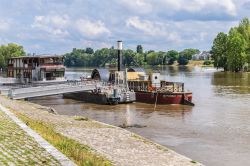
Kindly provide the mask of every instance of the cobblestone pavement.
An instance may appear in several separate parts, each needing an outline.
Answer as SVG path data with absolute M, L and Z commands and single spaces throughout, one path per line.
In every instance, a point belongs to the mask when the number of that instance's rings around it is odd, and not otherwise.
M 31 137 L 29 136 L 3 112 L 0 109 L 0 165 L 23 165 L 21 166 L 28 165 L 60 165 L 57 161 Z
M 85 145 L 87 145 L 96 150 L 97 153 L 102 155 L 106 157 L 116 165 L 123 166 L 201 166 L 203 165 L 177 153 L 167 148 L 160 145 L 154 143 L 126 130 L 116 127 L 91 120 L 81 121 L 76 120 L 72 117 L 61 115 L 52 114 L 50 109 L 36 104 L 29 103 L 24 101 L 20 101 L 10 100 L 5 97 L 0 96 L 0 104 L 10 108 L 21 113 L 30 118 L 50 124 L 54 126 L 56 131 L 72 139 L 76 140 Z

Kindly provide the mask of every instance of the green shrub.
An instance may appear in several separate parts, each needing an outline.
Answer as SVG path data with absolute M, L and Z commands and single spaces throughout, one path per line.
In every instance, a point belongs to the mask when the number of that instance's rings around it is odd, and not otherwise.
M 179 65 L 187 65 L 189 63 L 188 59 L 187 59 L 184 57 L 179 57 L 178 62 Z
M 203 65 L 211 65 L 212 63 L 213 62 L 209 60 L 205 60 L 203 63 Z

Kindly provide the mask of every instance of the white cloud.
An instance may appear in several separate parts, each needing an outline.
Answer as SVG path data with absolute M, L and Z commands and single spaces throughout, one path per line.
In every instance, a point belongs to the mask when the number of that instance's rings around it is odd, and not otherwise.
M 213 11 L 213 8 L 217 8 L 216 9 L 220 8 L 222 11 L 225 10 L 225 12 L 229 15 L 235 16 L 237 13 L 236 5 L 235 4 L 232 0 L 188 0 L 190 1 L 182 0 L 174 0 L 176 1 L 170 0 L 161 0 L 160 3 L 154 5 L 162 5 L 161 8 L 165 8 L 176 11 L 185 10 L 183 11 L 194 12 L 204 11 L 206 12 Z M 155 1 L 151 0 L 152 3 L 155 3 L 153 2 Z
M 75 26 L 76 24 L 76 28 L 83 36 L 94 37 L 105 34 L 110 34 L 110 30 L 107 28 L 103 22 L 99 20 L 97 21 L 96 22 L 85 19 L 79 19 L 78 21 L 77 19 Z
M 177 21 L 168 21 L 167 23 L 156 21 L 140 19 L 139 17 L 132 17 L 126 20 L 126 24 L 134 34 L 131 34 L 133 41 L 137 41 L 141 44 L 151 45 L 156 45 L 160 48 L 165 48 L 167 47 L 171 49 L 175 49 L 179 50 L 190 47 L 197 48 L 206 49 L 210 49 L 213 40 L 217 33 L 221 31 L 227 33 L 230 27 L 232 27 L 238 24 L 238 21 L 233 22 L 225 21 L 199 21 L 195 20 Z M 140 33 L 137 32 L 140 31 Z
M 18 0 L 14 3 L 9 3 L 9 0 L 2 0 L 0 7 L 1 14 L 0 21 L 0 42 L 18 42 L 33 51 L 29 52 L 46 51 L 50 51 L 55 52 L 59 51 L 59 46 L 63 50 L 69 50 L 75 47 L 83 47 L 88 45 L 95 48 L 113 45 L 117 39 L 124 40 L 124 44 L 134 48 L 137 44 L 141 44 L 145 45 L 145 49 L 154 48 L 158 50 L 172 49 L 176 49 L 180 50 L 189 47 L 205 48 L 210 49 L 213 39 L 219 31 L 228 32 L 230 27 L 238 24 L 240 18 L 244 16 L 250 17 L 249 11 L 245 10 L 247 5 L 245 2 L 250 0 L 111 0 L 107 1 L 87 0 L 69 0 L 58 3 L 58 0 L 52 0 L 48 1 L 38 0 L 31 1 L 27 0 Z M 31 46 L 38 43 L 39 47 L 33 47 Z
M 177 32 L 176 32 L 172 29 L 171 29 L 170 24 L 169 24 L 158 22 L 146 20 L 142 20 L 138 17 L 132 17 L 126 20 L 126 25 L 129 27 L 131 27 L 143 32 L 144 34 L 149 35 L 153 37 L 161 38 L 165 38 L 169 41 L 173 41 L 178 42 L 178 41 L 180 38 Z M 171 32 L 169 31 L 171 30 Z
M 35 16 L 34 21 L 34 22 L 31 26 L 32 28 L 36 28 L 47 32 L 51 34 L 52 35 L 59 37 L 64 37 L 69 35 L 69 34 L 66 28 L 70 24 L 69 17 L 66 15 L 62 16 L 54 15 L 49 15 L 45 16 Z
M 114 45 L 114 43 L 105 42 L 103 41 L 89 40 L 82 39 L 80 42 L 83 48 L 84 47 L 89 47 L 97 49 L 104 48 L 109 48 L 113 45 L 112 44 Z
M 9 30 L 10 26 L 8 22 L 4 20 L 0 20 L 0 31 L 5 31 Z
M 152 11 L 152 5 L 154 5 L 147 0 L 132 0 L 134 1 L 128 0 L 119 0 L 118 3 L 120 3 L 127 8 L 138 13 L 142 13 L 143 14 L 148 13 Z
M 213 9 L 215 9 L 220 12 L 224 12 L 229 15 L 235 16 L 237 14 L 237 10 L 236 5 L 233 1 L 233 0 L 185 0 L 157 0 L 159 1 L 151 0 L 132 0 L 134 1 L 128 0 L 120 0 L 118 3 L 122 4 L 125 7 L 131 10 L 136 13 L 141 14 L 147 14 L 151 12 L 151 13 L 160 11 L 167 13 L 172 13 L 176 11 L 187 11 L 192 13 L 201 12 L 201 11 L 206 12 L 210 12 L 215 10 Z
M 180 44 L 182 41 L 180 34 L 170 27 L 175 26 L 173 22 L 170 24 L 172 25 L 160 22 L 151 21 L 147 20 L 143 20 L 138 17 L 132 17 L 126 20 L 126 26 L 130 28 L 133 28 L 142 32 L 143 34 L 143 38 L 147 40 L 153 41 L 155 42 L 154 44 L 159 43 L 157 44 L 161 43 L 167 45 L 167 43 Z M 140 40 L 142 35 L 138 35 L 141 33 L 137 33 L 135 30 L 134 33 L 136 39 L 134 40 Z
M 142 20 L 138 17 L 132 17 L 126 20 L 126 24 L 128 27 L 132 27 L 145 33 L 145 34 L 152 35 L 164 35 L 166 33 L 163 28 L 161 24 L 149 21 L 150 20 Z

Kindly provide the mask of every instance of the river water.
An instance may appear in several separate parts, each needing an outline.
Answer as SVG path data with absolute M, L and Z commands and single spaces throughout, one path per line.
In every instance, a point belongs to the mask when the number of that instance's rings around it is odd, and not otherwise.
M 82 115 L 99 121 L 118 126 L 123 125 L 136 125 L 137 127 L 126 128 L 129 130 L 170 148 L 181 154 L 185 155 L 206 165 L 215 166 L 241 166 L 250 165 L 250 73 L 225 73 L 211 68 L 189 67 L 167 67 L 160 69 L 162 78 L 171 81 L 185 82 L 185 88 L 193 92 L 193 101 L 196 105 L 194 107 L 177 105 L 172 105 L 164 106 L 158 105 L 154 112 L 154 105 L 138 103 L 111 106 L 97 105 L 69 99 L 63 99 L 61 95 L 55 96 L 32 99 L 31 102 L 53 107 L 56 109 L 59 114 L 68 115 Z M 68 69 L 66 73 L 67 77 L 71 79 L 76 79 L 83 75 L 89 74 L 91 70 L 81 69 Z

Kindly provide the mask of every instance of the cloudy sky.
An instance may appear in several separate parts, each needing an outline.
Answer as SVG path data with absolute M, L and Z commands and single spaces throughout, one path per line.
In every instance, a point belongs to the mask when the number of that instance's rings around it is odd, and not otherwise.
M 116 40 L 123 40 L 125 48 L 135 49 L 136 45 L 142 44 L 145 50 L 152 49 L 166 51 L 172 49 L 181 50 L 185 48 L 197 48 L 203 50 L 210 50 L 213 39 L 219 31 L 228 32 L 229 28 L 237 25 L 243 17 L 250 17 L 250 0 L 0 0 L 0 45 L 12 42 L 17 43 L 24 46 L 25 50 L 30 53 L 48 53 L 59 54 L 69 52 L 74 48 L 81 48 L 90 47 L 94 48 L 109 47 L 116 45 Z

